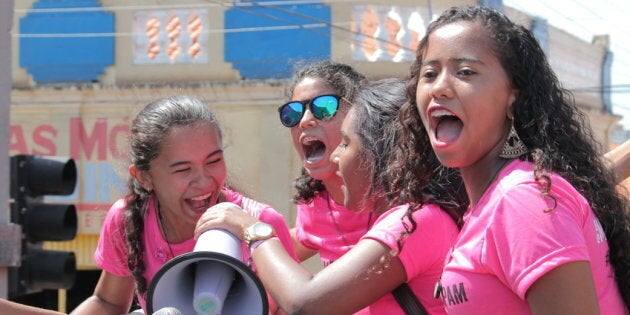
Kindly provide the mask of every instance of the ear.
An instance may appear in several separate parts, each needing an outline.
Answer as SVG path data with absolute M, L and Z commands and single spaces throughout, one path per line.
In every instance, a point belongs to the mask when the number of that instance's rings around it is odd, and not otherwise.
M 149 192 L 153 190 L 152 180 L 150 175 L 147 172 L 139 170 L 135 165 L 131 165 L 130 167 L 129 165 L 129 175 L 135 179 L 145 190 L 149 191 Z
M 513 120 L 514 117 L 513 112 L 513 105 L 516 100 L 518 96 L 518 92 L 520 92 L 516 89 L 512 89 L 508 98 L 508 105 L 509 103 L 507 110 L 507 117 L 509 120 Z

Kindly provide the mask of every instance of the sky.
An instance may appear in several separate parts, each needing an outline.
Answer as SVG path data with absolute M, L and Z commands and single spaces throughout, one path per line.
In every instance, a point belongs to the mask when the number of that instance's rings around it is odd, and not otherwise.
M 547 19 L 548 24 L 564 30 L 590 43 L 594 35 L 601 35 L 608 34 L 610 38 L 610 49 L 613 53 L 612 74 L 612 93 L 613 113 L 624 116 L 621 122 L 625 130 L 630 130 L 630 1 L 624 0 L 529 0 L 525 1 L 519 0 L 504 0 L 503 4 L 518 10 Z

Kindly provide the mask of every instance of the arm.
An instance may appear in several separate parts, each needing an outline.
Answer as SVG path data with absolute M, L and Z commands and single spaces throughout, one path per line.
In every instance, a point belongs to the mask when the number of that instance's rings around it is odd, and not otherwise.
M 556 314 L 599 314 L 597 298 L 592 277 L 590 270 L 589 263 L 584 261 L 573 262 L 562 265 L 552 270 L 534 282 L 527 292 L 526 297 L 532 311 L 535 315 Z
M 0 299 L 0 314 L 25 315 L 59 315 L 64 313 L 38 308 L 17 303 L 8 300 Z
M 95 289 L 94 294 L 79 305 L 71 314 L 104 314 L 109 314 L 116 315 L 128 313 L 133 299 L 135 284 L 133 277 L 122 277 L 103 271 Z
M 390 258 L 387 269 L 383 268 L 382 258 L 389 252 L 389 248 L 373 240 L 362 240 L 351 250 L 339 259 L 319 272 L 314 276 L 306 269 L 286 255 L 278 241 L 272 239 L 262 244 L 254 251 L 253 256 L 262 282 L 284 311 L 290 314 L 349 314 L 369 305 L 391 291 L 400 284 L 406 281 L 406 274 L 401 262 L 397 257 Z M 381 272 L 367 272 L 377 267 Z
M 606 153 L 604 156 L 610 163 L 610 166 L 616 176 L 617 184 L 621 183 L 623 181 L 630 176 L 630 139 L 616 148 Z
M 387 268 L 383 268 L 384 264 L 381 260 L 391 251 L 388 247 L 374 240 L 362 240 L 351 250 L 335 262 L 314 275 L 297 262 L 287 253 L 278 239 L 273 238 L 264 242 L 253 251 L 252 255 L 262 282 L 282 309 L 289 314 L 349 314 L 371 304 L 406 280 L 406 274 L 401 262 L 397 257 L 389 258 Z M 195 233 L 198 237 L 205 230 L 215 228 L 224 228 L 242 239 L 244 229 L 257 220 L 236 207 L 212 207 L 199 220 Z M 380 272 L 366 272 L 376 268 Z

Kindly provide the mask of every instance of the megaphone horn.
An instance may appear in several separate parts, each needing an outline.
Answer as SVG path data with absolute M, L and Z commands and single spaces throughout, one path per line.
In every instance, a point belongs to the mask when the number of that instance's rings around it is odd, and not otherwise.
M 148 288 L 146 305 L 148 314 L 153 314 L 154 310 L 158 310 L 169 307 L 179 310 L 182 314 L 215 315 L 268 314 L 269 307 L 266 293 L 262 284 L 255 274 L 242 260 L 241 244 L 240 240 L 228 231 L 220 229 L 215 229 L 207 231 L 200 235 L 193 251 L 173 258 L 160 268 L 152 280 Z

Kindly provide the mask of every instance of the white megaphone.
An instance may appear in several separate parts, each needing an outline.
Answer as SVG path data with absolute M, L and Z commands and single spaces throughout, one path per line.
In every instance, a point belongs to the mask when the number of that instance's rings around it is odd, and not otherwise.
M 220 229 L 213 229 L 205 232 L 199 237 L 193 251 L 173 258 L 160 268 L 149 285 L 146 301 L 147 313 L 152 315 L 154 311 L 169 307 L 176 309 L 187 315 L 240 315 L 244 314 L 253 315 L 267 315 L 269 307 L 266 291 L 256 275 L 242 260 L 241 241 L 228 231 Z

